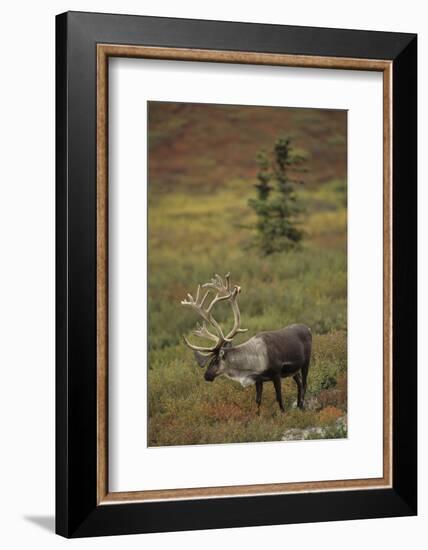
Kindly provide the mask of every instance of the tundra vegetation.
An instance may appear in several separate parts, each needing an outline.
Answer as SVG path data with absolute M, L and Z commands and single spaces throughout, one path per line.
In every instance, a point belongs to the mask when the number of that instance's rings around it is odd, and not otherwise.
M 308 439 L 346 437 L 347 387 L 347 312 L 346 113 L 328 110 L 186 104 L 151 102 L 149 106 L 149 225 L 148 260 L 149 278 L 148 445 L 155 446 L 266 441 L 280 441 L 287 431 L 299 429 Z M 241 286 L 240 305 L 243 326 L 250 330 L 234 339 L 239 343 L 260 331 L 277 329 L 295 323 L 303 323 L 311 328 L 313 336 L 312 356 L 305 410 L 295 408 L 296 388 L 293 379 L 283 379 L 282 390 L 286 412 L 282 416 L 276 404 L 273 384 L 265 384 L 261 413 L 258 417 L 253 387 L 243 388 L 236 382 L 220 377 L 211 384 L 207 383 L 190 350 L 183 343 L 182 336 L 195 328 L 195 316 L 179 304 L 191 287 L 229 269 L 235 282 Z M 296 248 L 264 254 L 253 246 L 257 231 L 257 212 L 248 204 L 254 197 L 258 168 L 255 159 L 260 150 L 270 150 L 278 137 L 285 134 L 291 136 L 295 154 L 306 158 L 305 185 L 298 188 L 299 228 L 305 235 Z M 232 323 L 229 307 L 218 304 L 217 317 L 226 327 Z

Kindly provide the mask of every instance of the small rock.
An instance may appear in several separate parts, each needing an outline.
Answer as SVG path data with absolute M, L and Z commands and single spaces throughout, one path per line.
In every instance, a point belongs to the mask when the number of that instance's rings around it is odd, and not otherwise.
M 304 408 L 305 410 L 309 410 L 316 411 L 321 409 L 322 407 L 320 403 L 316 397 L 312 396 L 306 398 L 304 404 Z M 292 405 L 292 408 L 297 408 L 297 400 L 295 400 Z
M 337 427 L 341 427 L 345 429 L 347 428 L 347 415 L 345 414 L 337 419 L 336 422 Z
M 322 406 L 321 404 L 315 396 L 312 396 L 305 400 L 305 407 L 309 410 L 311 410 L 316 411 L 321 410 Z
M 285 431 L 281 439 L 282 441 L 303 440 L 310 438 L 308 437 L 314 438 L 313 436 L 317 436 L 315 438 L 320 438 L 324 437 L 326 432 L 324 428 L 320 427 L 314 427 L 308 428 L 303 429 L 295 428 L 289 429 Z

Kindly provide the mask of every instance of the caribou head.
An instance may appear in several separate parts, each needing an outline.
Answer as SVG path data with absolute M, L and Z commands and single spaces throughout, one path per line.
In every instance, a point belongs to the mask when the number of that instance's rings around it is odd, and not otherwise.
M 211 346 L 194 345 L 183 335 L 184 340 L 187 346 L 194 351 L 197 363 L 203 368 L 207 367 L 204 378 L 208 381 L 212 381 L 218 376 L 225 373 L 226 369 L 225 360 L 226 350 L 232 347 L 233 338 L 239 333 L 243 333 L 249 330 L 240 328 L 240 312 L 237 300 L 241 289 L 238 285 L 231 285 L 230 272 L 223 278 L 216 274 L 209 282 L 202 285 L 198 285 L 195 298 L 190 294 L 180 303 L 195 310 L 202 319 L 202 321 L 193 332 L 195 336 L 213 342 Z M 232 329 L 225 335 L 223 329 L 213 315 L 214 306 L 220 302 L 229 302 L 235 319 Z M 210 332 L 208 325 L 214 332 Z M 203 289 L 207 289 L 204 293 Z

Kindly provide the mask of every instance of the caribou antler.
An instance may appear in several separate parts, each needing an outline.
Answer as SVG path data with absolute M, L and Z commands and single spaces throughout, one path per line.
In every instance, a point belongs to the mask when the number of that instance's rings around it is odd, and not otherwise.
M 231 341 L 237 333 L 244 333 L 248 331 L 248 329 L 244 329 L 240 328 L 240 324 L 241 320 L 239 307 L 237 301 L 238 294 L 241 292 L 241 288 L 239 286 L 235 286 L 232 294 L 231 301 L 231 305 L 234 315 L 234 325 L 231 331 L 226 335 L 226 340 Z
M 222 278 L 217 274 L 211 280 L 211 282 L 202 285 L 203 288 L 210 288 L 216 290 L 218 294 L 229 296 L 231 294 L 230 283 L 230 273 L 227 273 L 225 276 L 226 285 Z
M 187 346 L 194 350 L 208 353 L 212 353 L 219 349 L 226 342 L 231 342 L 234 336 L 240 332 L 246 332 L 247 329 L 240 329 L 240 313 L 237 301 L 237 297 L 241 290 L 239 286 L 235 285 L 232 290 L 230 282 L 230 272 L 225 277 L 225 282 L 217 273 L 211 281 L 202 285 L 198 285 L 195 298 L 190 294 L 186 295 L 188 299 L 181 301 L 181 304 L 192 308 L 202 317 L 203 321 L 202 326 L 198 325 L 197 329 L 193 332 L 196 336 L 208 339 L 215 342 L 214 346 L 197 346 L 189 342 L 185 336 L 183 337 Z M 211 313 L 214 306 L 218 302 L 226 300 L 230 302 L 234 316 L 234 325 L 231 331 L 225 336 L 221 327 Z M 207 298 L 212 290 L 216 291 L 216 294 L 207 307 L 203 307 Z M 216 331 L 217 335 L 212 334 L 207 328 L 206 323 L 210 324 Z M 208 288 L 207 292 L 201 297 L 201 288 Z

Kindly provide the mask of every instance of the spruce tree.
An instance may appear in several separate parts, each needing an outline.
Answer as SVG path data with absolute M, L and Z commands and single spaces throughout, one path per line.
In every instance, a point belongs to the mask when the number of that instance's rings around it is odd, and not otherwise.
M 291 177 L 290 173 L 305 171 L 302 166 L 305 160 L 303 156 L 294 152 L 291 143 L 291 137 L 281 137 L 276 140 L 272 153 L 268 155 L 264 150 L 259 152 L 256 159 L 259 169 L 257 176 L 258 181 L 255 185 L 257 192 L 257 197 L 249 200 L 249 205 L 257 215 L 256 230 L 257 234 L 256 243 L 265 256 L 276 252 L 287 251 L 299 248 L 304 233 L 298 226 L 301 209 L 296 198 L 295 185 L 298 181 Z

